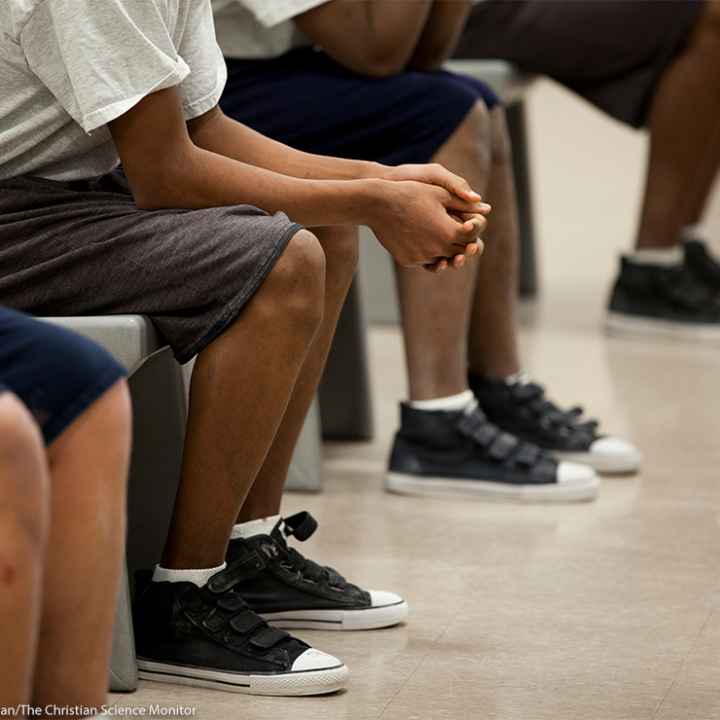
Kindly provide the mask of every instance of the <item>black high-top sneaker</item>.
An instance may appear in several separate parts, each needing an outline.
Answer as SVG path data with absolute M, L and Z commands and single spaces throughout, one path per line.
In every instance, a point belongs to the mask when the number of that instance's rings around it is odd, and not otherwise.
M 720 294 L 720 261 L 710 251 L 706 243 L 697 237 L 693 237 L 684 241 L 684 248 L 685 262 L 688 268 L 713 291 Z
M 478 408 L 456 412 L 418 410 L 407 404 L 401 404 L 401 426 L 395 437 L 386 478 L 386 489 L 395 493 L 433 495 L 462 495 L 484 499 L 512 500 L 522 502 L 570 502 L 593 500 L 597 495 L 600 482 L 594 471 L 587 466 L 557 461 L 551 454 L 532 444 L 523 442 L 492 424 Z
M 317 530 L 317 523 L 309 512 L 301 512 L 279 521 L 269 535 L 256 535 L 249 538 L 230 540 L 227 558 L 228 567 L 253 567 L 252 572 L 244 572 L 237 589 L 251 608 L 275 627 L 333 630 L 363 630 L 392 626 L 404 621 L 409 613 L 407 603 L 398 595 L 384 591 L 366 591 L 350 583 L 333 568 L 322 566 L 306 558 L 287 543 L 287 538 L 291 536 L 300 541 L 306 540 Z
M 685 338 L 701 341 L 720 342 L 720 304 L 717 299 L 717 291 L 707 285 L 688 264 L 688 258 L 679 266 L 669 267 L 636 263 L 624 256 L 621 260 L 621 268 L 612 290 L 606 324 L 608 332 L 617 334 L 681 339 Z
M 565 410 L 561 409 L 546 397 L 544 387 L 528 380 L 523 374 L 507 380 L 493 380 L 469 373 L 469 384 L 489 420 L 524 441 L 533 443 L 552 452 L 560 459 L 589 465 L 599 472 L 611 474 L 636 472 L 641 462 L 641 454 L 632 444 L 620 438 L 599 434 L 597 421 L 586 417 L 582 407 L 578 406 Z
M 324 694 L 343 689 L 349 676 L 346 666 L 337 658 L 316 650 L 285 632 L 271 627 L 249 608 L 237 591 L 236 586 L 245 573 L 254 570 L 252 562 L 248 566 L 241 563 L 215 574 L 202 589 L 189 582 L 148 582 L 140 591 L 134 607 L 134 625 L 140 677 L 149 680 L 205 687 L 250 694 L 291 696 Z

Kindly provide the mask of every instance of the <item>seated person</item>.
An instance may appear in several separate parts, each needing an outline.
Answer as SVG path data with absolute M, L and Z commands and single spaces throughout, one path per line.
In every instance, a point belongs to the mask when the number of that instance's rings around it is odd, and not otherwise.
M 492 205 L 482 261 L 469 260 L 461 271 L 436 276 L 397 266 L 397 276 L 408 366 L 410 401 L 401 407 L 402 420 L 390 461 L 387 487 L 398 492 L 435 493 L 460 492 L 479 497 L 569 501 L 593 499 L 599 486 L 595 473 L 581 466 L 557 462 L 548 450 L 604 471 L 635 471 L 640 453 L 626 441 L 601 435 L 595 423 L 573 410 L 562 410 L 544 396 L 543 388 L 521 374 L 515 319 L 518 231 L 509 143 L 503 110 L 491 90 L 473 79 L 436 70 L 451 51 L 467 15 L 470 3 L 324 0 L 270 4 L 253 0 L 217 0 L 214 6 L 218 39 L 228 62 L 228 83 L 220 103 L 226 113 L 260 132 L 302 150 L 390 164 L 436 162 L 469 179 L 473 187 L 480 188 Z M 278 486 L 273 513 L 281 499 Z
M 547 74 L 618 120 L 635 128 L 648 127 L 650 147 L 642 211 L 635 240 L 635 251 L 623 256 L 610 301 L 607 328 L 621 331 L 716 340 L 720 337 L 720 307 L 716 300 L 720 287 L 720 266 L 691 227 L 700 222 L 720 164 L 720 87 L 717 70 L 720 65 L 720 1 L 674 0 L 653 3 L 641 0 L 577 2 L 570 0 L 486 0 L 475 7 L 455 55 L 461 58 L 497 58 L 509 61 L 530 72 Z
M 126 488 L 130 440 L 130 405 L 123 370 L 106 352 L 87 340 L 55 326 L 0 307 L 0 587 L 0 710 L 26 705 L 42 708 L 49 704 L 84 707 L 86 715 L 98 713 L 106 698 L 112 639 L 121 566 L 124 561 Z
M 282 531 L 306 538 L 314 528 L 309 516 L 262 524 L 261 536 L 236 519 L 262 518 L 283 483 L 296 441 L 315 390 L 357 259 L 356 226 L 367 223 L 399 262 L 439 270 L 459 266 L 481 249 L 479 237 L 488 208 L 462 178 L 434 165 L 396 168 L 305 154 L 268 139 L 223 115 L 217 104 L 225 83 L 225 65 L 215 40 L 210 1 L 170 2 L 163 0 L 7 0 L 0 7 L 0 299 L 9 306 L 44 315 L 140 313 L 150 317 L 181 363 L 198 356 L 192 379 L 182 476 L 162 561 L 134 604 L 136 643 L 142 677 L 255 693 L 300 695 L 330 692 L 345 686 L 348 671 L 342 662 L 269 625 L 253 609 L 282 624 L 286 610 L 305 623 L 331 620 L 337 628 L 388 626 L 403 621 L 408 607 L 398 595 L 365 591 L 287 547 Z M 104 588 L 78 583 L 89 600 L 103 596 Z M 74 629 L 75 618 L 66 612 L 62 620 Z M 116 170 L 120 159 L 127 177 Z

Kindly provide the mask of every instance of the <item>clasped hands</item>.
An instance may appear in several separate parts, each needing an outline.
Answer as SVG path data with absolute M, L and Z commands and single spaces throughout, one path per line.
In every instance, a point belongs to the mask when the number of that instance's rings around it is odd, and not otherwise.
M 383 168 L 381 179 L 392 181 L 389 191 L 392 197 L 394 188 L 404 195 L 409 191 L 415 194 L 415 200 L 408 203 L 406 199 L 396 198 L 399 203 L 407 202 L 401 221 L 405 230 L 411 230 L 413 238 L 402 237 L 404 233 L 396 229 L 394 235 L 399 238 L 387 242 L 380 236 L 381 241 L 401 265 L 420 266 L 431 272 L 440 272 L 448 268 L 458 269 L 463 267 L 467 257 L 481 254 L 484 248 L 481 235 L 487 224 L 486 216 L 491 212 L 491 206 L 483 202 L 481 196 L 472 189 L 465 179 L 449 171 L 440 164 L 409 164 Z

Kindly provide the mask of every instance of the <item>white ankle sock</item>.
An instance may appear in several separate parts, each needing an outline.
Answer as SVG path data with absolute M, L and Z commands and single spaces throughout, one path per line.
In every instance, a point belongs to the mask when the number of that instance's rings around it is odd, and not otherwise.
M 526 372 L 522 370 L 516 373 L 505 377 L 503 380 L 507 385 L 526 384 L 531 380 Z
M 636 250 L 626 256 L 630 261 L 636 264 L 670 267 L 682 264 L 684 255 L 682 247 L 677 246 L 669 248 L 652 248 Z
M 436 398 L 430 400 L 412 401 L 408 404 L 415 409 L 427 411 L 444 411 L 448 412 L 464 410 L 474 401 L 474 395 L 472 391 L 468 389 L 460 393 L 446 397 Z
M 231 539 L 247 538 L 262 534 L 269 535 L 274 527 L 281 518 L 280 514 L 236 524 L 235 524 L 231 532 Z
M 682 238 L 684 241 L 695 240 L 705 241 L 709 235 L 710 231 L 706 224 L 702 223 L 695 224 L 684 226 L 681 232 Z
M 221 565 L 216 567 L 204 569 L 171 569 L 156 565 L 152 579 L 155 582 L 190 582 L 202 588 L 212 576 L 226 568 L 226 562 Z

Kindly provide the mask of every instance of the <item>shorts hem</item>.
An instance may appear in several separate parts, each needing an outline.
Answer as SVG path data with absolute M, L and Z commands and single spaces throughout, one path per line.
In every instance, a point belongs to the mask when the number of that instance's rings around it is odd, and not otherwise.
M 51 445 L 74 421 L 119 380 L 126 377 L 126 372 L 118 365 L 109 369 L 94 382 L 83 390 L 70 405 L 66 406 L 62 413 L 53 415 L 50 420 L 41 427 L 46 446 Z
M 202 351 L 223 332 L 236 318 L 245 305 L 255 293 L 264 281 L 287 246 L 291 238 L 304 227 L 297 223 L 292 223 L 282 234 L 273 249 L 251 278 L 229 304 L 216 317 L 209 330 L 198 339 L 179 349 L 173 349 L 176 360 L 181 364 L 185 364 Z

